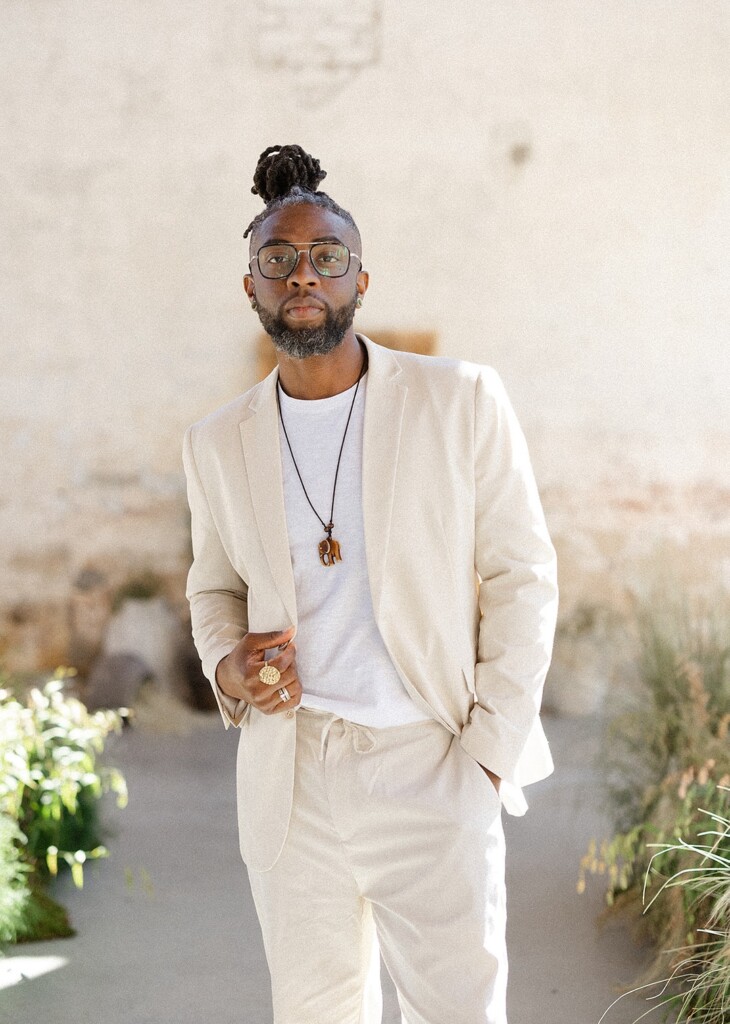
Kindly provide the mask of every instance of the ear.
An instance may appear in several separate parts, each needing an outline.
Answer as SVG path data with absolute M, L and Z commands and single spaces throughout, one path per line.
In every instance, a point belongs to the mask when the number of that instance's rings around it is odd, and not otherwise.
M 357 273 L 356 284 L 357 294 L 362 298 L 365 294 L 369 285 L 369 275 L 367 271 L 361 271 Z
M 254 297 L 255 293 L 255 289 L 253 277 L 249 274 L 245 274 L 243 278 L 243 286 L 247 296 L 250 300 Z

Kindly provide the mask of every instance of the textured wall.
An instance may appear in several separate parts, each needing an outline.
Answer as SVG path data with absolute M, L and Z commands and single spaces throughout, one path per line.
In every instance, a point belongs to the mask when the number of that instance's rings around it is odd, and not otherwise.
M 0 494 L 0 602 L 8 663 L 50 662 L 94 642 L 114 587 L 146 567 L 164 575 L 177 599 L 189 556 L 180 445 L 185 426 L 254 381 L 257 323 L 244 302 L 240 279 L 248 259 L 241 233 L 260 205 L 248 190 L 257 154 L 269 144 L 297 141 L 318 155 L 329 173 L 324 185 L 359 221 L 372 285 L 358 319 L 362 329 L 436 330 L 441 353 L 491 363 L 501 371 L 525 428 L 562 560 L 565 615 L 578 603 L 621 603 L 625 587 L 645 587 L 660 564 L 698 586 L 730 579 L 728 512 L 728 358 L 730 215 L 730 8 L 721 0 L 554 2 L 494 0 L 425 5 L 419 0 L 248 0 L 27 3 L 5 0 L 0 41 L 0 105 L 3 109 L 2 220 L 3 401 L 0 416 L 4 485 Z

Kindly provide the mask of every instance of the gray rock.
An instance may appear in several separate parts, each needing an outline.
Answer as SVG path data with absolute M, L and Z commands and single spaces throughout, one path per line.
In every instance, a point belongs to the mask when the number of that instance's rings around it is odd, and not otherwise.
M 133 653 L 103 654 L 94 663 L 88 677 L 85 699 L 86 706 L 92 711 L 102 708 L 130 707 L 135 701 L 139 690 L 143 683 L 152 678 L 152 671 L 143 659 Z
M 188 687 L 181 664 L 181 654 L 184 648 L 185 638 L 180 621 L 164 597 L 158 596 L 149 599 L 127 598 L 110 620 L 103 639 L 102 650 L 105 655 L 127 654 L 136 656 L 148 666 L 161 693 L 185 702 L 188 695 Z

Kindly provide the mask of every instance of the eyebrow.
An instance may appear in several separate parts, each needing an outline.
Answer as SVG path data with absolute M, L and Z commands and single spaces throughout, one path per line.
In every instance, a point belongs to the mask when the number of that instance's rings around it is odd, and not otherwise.
M 279 238 L 274 238 L 268 239 L 262 242 L 261 245 L 283 244 L 300 245 L 309 245 L 324 242 L 335 242 L 342 245 L 345 245 L 337 236 L 331 235 L 326 236 L 313 239 L 308 242 L 296 243 L 289 239 Z

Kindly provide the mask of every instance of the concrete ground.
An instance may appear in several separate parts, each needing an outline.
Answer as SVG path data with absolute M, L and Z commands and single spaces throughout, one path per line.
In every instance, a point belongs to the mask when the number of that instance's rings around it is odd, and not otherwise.
M 56 893 L 69 910 L 78 935 L 70 939 L 14 947 L 0 964 L 0 1020 L 25 1024 L 270 1024 L 271 1010 L 267 968 L 244 868 L 239 858 L 235 822 L 234 762 L 237 732 L 225 733 L 216 714 L 195 716 L 195 726 L 186 736 L 129 729 L 108 748 L 108 759 L 123 769 L 129 783 L 130 801 L 127 810 L 107 809 L 114 834 L 109 837 L 110 859 L 89 864 L 84 891 L 76 891 L 68 879 L 61 880 Z M 591 766 L 600 724 L 590 719 L 547 719 L 545 724 L 557 764 L 555 775 L 527 791 L 532 807 L 524 819 L 506 818 L 509 865 L 510 1024 L 595 1024 L 641 965 L 641 954 L 622 930 L 599 930 L 594 922 L 601 905 L 601 882 L 595 879 L 584 896 L 576 893 L 579 862 L 589 839 L 607 832 L 598 807 L 598 784 Z M 624 998 L 605 1016 L 603 1024 L 629 1024 L 648 1008 L 646 1001 Z M 393 986 L 384 971 L 384 1024 L 400 1022 Z

